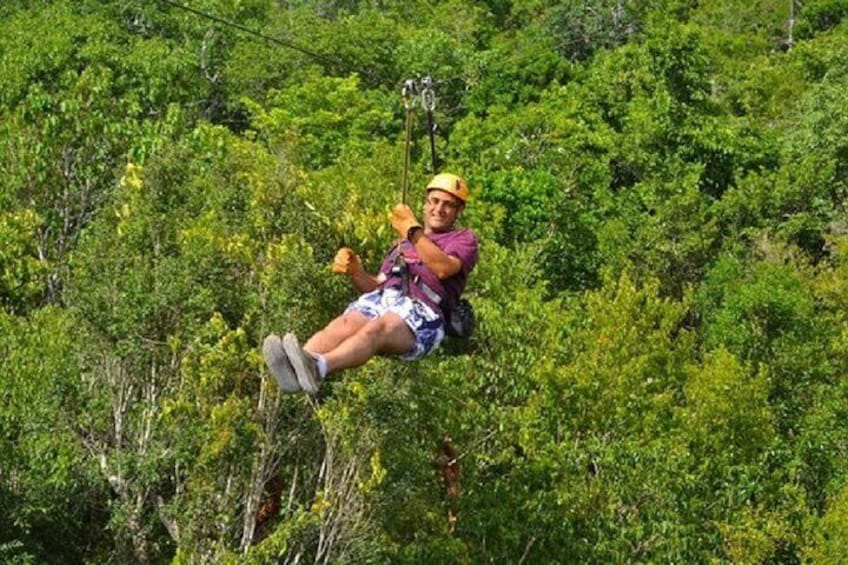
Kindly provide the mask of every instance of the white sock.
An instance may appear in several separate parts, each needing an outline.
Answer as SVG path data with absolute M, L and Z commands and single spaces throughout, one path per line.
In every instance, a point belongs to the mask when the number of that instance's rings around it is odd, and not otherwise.
M 317 367 L 321 378 L 324 379 L 327 373 L 327 363 L 323 355 L 319 354 L 312 354 L 316 359 L 317 363 Z

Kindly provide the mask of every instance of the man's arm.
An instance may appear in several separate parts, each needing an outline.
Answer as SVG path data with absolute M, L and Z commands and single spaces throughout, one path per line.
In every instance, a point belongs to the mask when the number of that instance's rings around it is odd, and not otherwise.
M 460 271 L 463 266 L 461 260 L 457 257 L 446 253 L 425 235 L 423 229 L 408 206 L 404 204 L 399 204 L 392 210 L 392 224 L 401 239 L 407 239 L 412 243 L 426 267 L 441 280 L 451 277 Z
M 423 234 L 423 229 L 417 228 L 412 230 L 409 236 L 409 240 L 415 247 L 419 256 L 424 263 L 440 280 L 448 278 L 454 275 L 460 271 L 462 267 L 462 262 L 455 256 L 446 253 Z
M 353 250 L 345 247 L 340 249 L 335 256 L 332 268 L 333 273 L 345 274 L 357 290 L 361 292 L 369 292 L 377 288 L 381 281 L 376 277 L 365 273 L 362 269 L 360 258 Z
M 360 271 L 354 274 L 348 274 L 348 278 L 357 290 L 362 293 L 373 291 L 379 286 L 380 282 L 377 277 L 368 274 L 363 271 Z

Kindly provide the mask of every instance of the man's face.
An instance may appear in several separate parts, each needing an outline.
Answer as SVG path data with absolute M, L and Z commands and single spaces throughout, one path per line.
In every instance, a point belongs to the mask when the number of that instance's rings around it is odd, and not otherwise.
M 452 194 L 437 189 L 433 189 L 428 192 L 425 198 L 424 210 L 425 222 L 426 226 L 431 230 L 435 232 L 440 232 L 449 230 L 457 218 L 462 207 L 462 202 Z

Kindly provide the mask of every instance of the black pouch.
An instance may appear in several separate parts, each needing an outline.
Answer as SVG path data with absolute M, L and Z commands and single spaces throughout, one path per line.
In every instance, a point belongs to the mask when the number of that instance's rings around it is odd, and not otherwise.
M 456 305 L 446 312 L 446 332 L 449 336 L 466 339 L 471 336 L 476 325 L 476 317 L 471 303 L 465 299 L 460 299 Z

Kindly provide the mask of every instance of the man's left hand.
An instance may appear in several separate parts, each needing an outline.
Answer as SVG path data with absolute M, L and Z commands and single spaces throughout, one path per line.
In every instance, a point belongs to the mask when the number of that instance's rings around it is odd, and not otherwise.
M 391 222 L 393 227 L 397 232 L 401 239 L 408 239 L 412 229 L 422 227 L 409 206 L 404 204 L 399 204 L 394 207 L 391 216 Z

